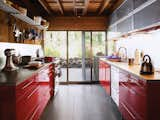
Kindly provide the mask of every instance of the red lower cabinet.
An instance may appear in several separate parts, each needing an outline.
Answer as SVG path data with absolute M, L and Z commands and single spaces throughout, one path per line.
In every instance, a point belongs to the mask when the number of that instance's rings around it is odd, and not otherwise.
M 99 64 L 99 80 L 101 85 L 103 86 L 109 96 L 111 93 L 111 85 L 110 70 L 110 65 L 103 61 L 100 61 Z
M 52 64 L 48 64 L 36 72 L 30 77 L 25 80 L 19 84 L 14 86 L 4 86 L 6 87 L 1 86 L 0 89 L 0 120 L 39 120 L 42 113 L 48 102 L 53 95 L 53 85 L 54 81 L 53 76 Z
M 119 76 L 120 74 L 119 81 L 119 108 L 121 113 L 122 113 L 124 120 L 160 120 L 160 114 L 159 116 L 160 110 L 160 93 L 159 95 L 160 87 L 160 81 L 158 80 L 148 80 L 140 79 L 140 78 L 125 71 L 121 70 L 120 71 Z

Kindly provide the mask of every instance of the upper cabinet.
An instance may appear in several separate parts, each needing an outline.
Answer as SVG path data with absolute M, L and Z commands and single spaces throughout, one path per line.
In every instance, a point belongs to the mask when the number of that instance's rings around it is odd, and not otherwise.
M 125 16 L 129 14 L 133 9 L 133 0 L 128 0 L 125 2 L 118 8 L 116 14 L 117 12 L 117 18 L 120 19 Z
M 156 23 L 160 23 L 160 0 L 125 0 L 121 5 L 121 6 L 114 11 L 111 15 L 110 17 L 110 21 L 109 32 L 113 32 L 113 31 L 110 30 L 114 27 L 112 26 L 116 26 L 116 31 L 114 31 L 114 32 L 121 33 L 121 35 L 125 33 L 131 32 L 132 31 L 146 28 L 155 24 Z
M 158 0 L 157 1 L 146 7 L 145 8 L 134 15 L 134 27 L 135 29 L 139 29 L 153 24 L 159 22 L 160 22 L 160 1 Z
M 150 0 L 134 0 L 134 9 L 138 8 L 139 6 L 148 1 Z

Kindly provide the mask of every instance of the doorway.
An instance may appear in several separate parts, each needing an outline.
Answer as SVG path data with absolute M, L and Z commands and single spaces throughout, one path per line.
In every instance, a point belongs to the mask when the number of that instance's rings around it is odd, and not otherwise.
M 47 40 L 45 43 L 45 55 L 48 56 L 57 57 L 61 59 L 61 65 L 62 75 L 60 79 L 60 83 L 66 84 L 79 83 L 91 83 L 95 82 L 93 68 L 93 57 L 101 53 L 101 54 L 105 54 L 105 46 L 106 36 L 104 31 L 78 31 L 47 31 L 46 36 L 47 36 Z

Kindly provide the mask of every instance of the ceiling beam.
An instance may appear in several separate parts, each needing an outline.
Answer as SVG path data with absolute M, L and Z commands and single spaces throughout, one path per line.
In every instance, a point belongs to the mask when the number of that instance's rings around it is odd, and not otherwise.
M 64 9 L 62 3 L 61 4 L 60 0 L 57 0 L 57 3 L 59 6 L 60 11 L 63 16 L 64 14 Z
M 103 0 L 103 1 L 98 13 L 100 15 L 110 3 L 112 0 Z
M 85 8 L 83 10 L 83 15 L 86 15 L 87 13 L 88 8 L 90 0 L 89 2 L 89 0 L 85 0 Z
M 41 4 L 48 14 L 51 14 L 51 12 L 50 8 L 48 4 L 45 0 L 38 0 L 40 4 Z
M 125 0 L 116 0 L 116 1 L 113 6 L 113 7 L 110 8 L 110 13 L 111 13 L 121 5 Z

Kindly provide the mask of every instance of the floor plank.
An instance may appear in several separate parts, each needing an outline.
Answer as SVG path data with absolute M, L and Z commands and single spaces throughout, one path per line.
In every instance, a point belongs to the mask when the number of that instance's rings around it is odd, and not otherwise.
M 99 85 L 61 85 L 57 95 L 56 96 L 53 100 L 51 100 L 41 117 L 41 120 L 122 120 L 121 116 L 117 108 L 117 107 L 110 97 L 106 94 L 103 88 Z

